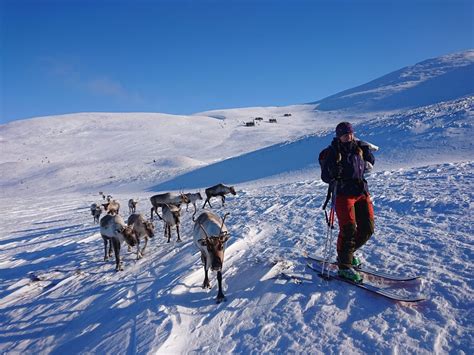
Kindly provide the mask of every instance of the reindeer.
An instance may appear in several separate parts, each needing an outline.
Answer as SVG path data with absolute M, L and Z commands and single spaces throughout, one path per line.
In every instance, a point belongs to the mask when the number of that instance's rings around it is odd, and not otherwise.
M 115 254 L 116 267 L 116 271 L 123 271 L 123 266 L 120 257 L 120 252 L 121 244 L 124 240 L 129 245 L 133 247 L 137 244 L 137 240 L 136 235 L 131 226 L 126 226 L 123 220 L 119 215 L 111 216 L 113 215 L 105 215 L 100 221 L 100 233 L 104 242 L 104 261 L 107 261 L 112 254 L 112 246 Z M 110 243 L 108 254 L 107 252 L 107 244 Z
M 92 215 L 94 219 L 94 223 L 99 223 L 99 219 L 102 212 L 102 210 L 100 206 L 100 204 L 94 203 L 90 206 L 91 215 Z
M 134 214 L 136 211 L 136 205 L 138 204 L 138 200 L 136 199 L 129 199 L 128 203 L 129 211 L 130 214 Z
M 189 203 L 193 203 L 192 204 L 194 208 L 194 212 L 192 216 L 194 220 L 194 215 L 195 215 L 197 211 L 196 202 L 198 200 L 202 200 L 202 196 L 200 192 L 196 192 L 198 193 L 187 193 L 185 194 L 188 199 L 189 202 L 187 203 L 186 204 L 186 211 L 188 211 L 188 209 Z
M 203 263 L 205 276 L 202 288 L 211 288 L 208 275 L 209 267 L 213 271 L 217 271 L 218 291 L 216 301 L 219 303 L 226 299 L 222 290 L 222 268 L 224 260 L 224 256 L 225 244 L 229 238 L 229 234 L 224 222 L 228 214 L 225 214 L 223 219 L 213 213 L 205 211 L 196 219 L 193 231 L 193 239 L 195 246 L 201 251 L 201 259 Z
M 212 187 L 206 189 L 205 192 L 207 197 L 202 208 L 204 208 L 206 204 L 207 203 L 208 203 L 210 208 L 212 208 L 211 203 L 210 205 L 210 200 L 212 197 L 221 196 L 222 204 L 222 206 L 224 206 L 225 200 L 225 195 L 231 193 L 232 195 L 236 195 L 236 192 L 233 186 L 229 187 L 222 184 L 219 184 Z
M 114 200 L 108 200 L 108 202 L 102 205 L 107 214 L 114 215 L 118 215 L 120 208 L 120 204 L 118 201 Z
M 171 233 L 171 227 L 176 226 L 177 236 L 177 242 L 181 242 L 180 234 L 179 230 L 180 222 L 180 216 L 181 208 L 171 204 L 166 204 L 162 206 L 162 212 L 163 216 L 161 217 L 157 214 L 159 218 L 160 218 L 164 221 L 164 225 L 165 229 L 164 236 L 168 238 L 167 242 L 170 243 Z
M 137 260 L 143 257 L 149 238 L 154 238 L 154 230 L 155 226 L 154 226 L 153 222 L 146 220 L 142 214 L 133 214 L 129 216 L 127 223 L 129 227 L 131 226 L 136 235 L 137 239 Z M 145 244 L 140 251 L 140 240 L 142 237 L 145 241 Z M 132 249 L 129 245 L 129 251 Z
M 151 220 L 153 220 L 153 211 L 158 217 L 158 207 L 162 207 L 166 204 L 179 206 L 183 203 L 190 203 L 186 195 L 182 193 L 176 194 L 178 193 L 165 193 L 161 194 L 155 195 L 150 198 L 150 201 L 152 205 L 151 212 Z

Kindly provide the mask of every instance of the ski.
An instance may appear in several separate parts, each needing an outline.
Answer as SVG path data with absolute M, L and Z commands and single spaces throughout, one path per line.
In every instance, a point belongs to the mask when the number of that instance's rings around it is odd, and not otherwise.
M 410 276 L 401 276 L 393 275 L 386 273 L 361 266 L 361 267 L 354 268 L 356 269 L 356 270 L 366 274 L 371 275 L 392 281 L 411 281 L 416 280 L 421 278 L 421 276 L 420 275 Z M 309 256 L 305 256 L 312 261 L 315 261 L 319 263 L 323 263 L 324 261 L 321 257 Z M 337 262 L 336 261 L 332 261 L 328 263 L 331 265 L 337 266 Z
M 385 297 L 394 301 L 413 303 L 418 302 L 425 300 L 425 297 L 421 296 L 404 296 L 396 294 L 378 286 L 367 281 L 363 281 L 362 283 L 356 283 L 349 280 L 341 277 L 333 270 L 329 270 L 325 269 L 325 276 L 327 272 L 330 279 L 334 279 L 342 281 L 366 290 L 371 292 Z M 307 266 L 308 267 L 319 274 L 322 277 L 326 277 L 320 274 L 322 270 L 319 264 L 314 264 L 308 261 Z

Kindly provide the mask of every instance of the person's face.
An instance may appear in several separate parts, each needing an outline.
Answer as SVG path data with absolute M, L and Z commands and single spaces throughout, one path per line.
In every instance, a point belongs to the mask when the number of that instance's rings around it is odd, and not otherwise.
M 354 140 L 354 134 L 352 133 L 348 133 L 343 135 L 339 138 L 342 143 L 344 143 L 349 142 Z

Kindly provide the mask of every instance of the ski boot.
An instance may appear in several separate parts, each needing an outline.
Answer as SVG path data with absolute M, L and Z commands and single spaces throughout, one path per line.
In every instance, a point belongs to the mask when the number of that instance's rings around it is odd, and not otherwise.
M 362 283 L 363 279 L 361 275 L 356 271 L 352 268 L 348 268 L 350 269 L 339 269 L 338 271 L 338 275 L 343 278 L 347 279 L 355 283 Z
M 351 263 L 353 268 L 357 269 L 361 267 L 362 263 L 359 257 L 358 257 L 354 255 L 352 259 L 352 262 Z

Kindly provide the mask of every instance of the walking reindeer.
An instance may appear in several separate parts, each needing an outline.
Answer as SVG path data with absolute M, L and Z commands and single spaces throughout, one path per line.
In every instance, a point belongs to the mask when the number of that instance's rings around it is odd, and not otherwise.
M 229 240 L 229 234 L 224 222 L 228 214 L 225 214 L 223 219 L 212 213 L 207 211 L 204 212 L 196 219 L 193 231 L 193 239 L 195 246 L 201 251 L 201 259 L 203 263 L 205 276 L 202 288 L 211 288 L 208 275 L 208 270 L 217 271 L 218 291 L 216 301 L 219 303 L 226 299 L 225 298 L 222 288 L 222 268 L 224 260 L 225 243 Z
M 206 204 L 209 204 L 209 207 L 212 208 L 210 202 L 210 198 L 220 196 L 222 201 L 222 206 L 224 206 L 225 200 L 225 195 L 228 194 L 236 195 L 235 187 L 231 186 L 226 186 L 222 184 L 218 184 L 209 188 L 205 189 L 206 199 L 204 203 L 202 208 L 204 208 Z

